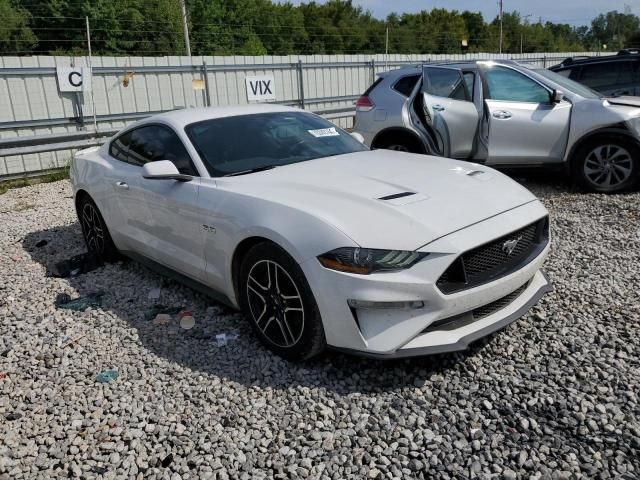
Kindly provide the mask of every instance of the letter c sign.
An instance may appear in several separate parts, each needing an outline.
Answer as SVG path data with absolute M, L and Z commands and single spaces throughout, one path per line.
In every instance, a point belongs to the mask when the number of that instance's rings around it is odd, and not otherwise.
M 81 87 L 82 85 L 82 75 L 80 72 L 76 71 L 71 71 L 73 72 L 69 73 L 68 80 L 69 84 L 75 87 Z
M 79 92 L 91 90 L 91 72 L 89 68 L 81 67 L 73 68 L 75 67 L 57 67 L 56 69 L 59 91 L 62 92 Z

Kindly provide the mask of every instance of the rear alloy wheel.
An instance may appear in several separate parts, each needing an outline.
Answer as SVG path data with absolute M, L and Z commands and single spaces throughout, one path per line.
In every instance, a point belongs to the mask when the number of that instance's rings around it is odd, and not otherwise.
M 297 361 L 309 358 L 321 352 L 325 346 L 324 332 L 317 305 L 302 271 L 295 261 L 278 246 L 268 243 L 262 243 L 254 247 L 247 253 L 240 270 L 238 294 L 242 310 L 260 339 L 270 349 L 288 360 Z
M 640 156 L 640 150 L 628 140 L 621 138 L 610 138 L 591 142 L 579 150 L 573 166 L 573 172 L 574 176 L 581 186 L 587 190 L 595 192 L 614 193 L 628 190 L 636 184 L 640 175 L 639 168 Z
M 99 261 L 113 260 L 117 257 L 118 251 L 113 242 L 110 235 L 103 218 L 96 205 L 87 194 L 78 203 L 78 216 L 82 231 L 88 251 L 94 255 Z
M 409 148 L 405 145 L 401 144 L 391 144 L 382 148 L 395 151 L 406 152 L 411 152 Z

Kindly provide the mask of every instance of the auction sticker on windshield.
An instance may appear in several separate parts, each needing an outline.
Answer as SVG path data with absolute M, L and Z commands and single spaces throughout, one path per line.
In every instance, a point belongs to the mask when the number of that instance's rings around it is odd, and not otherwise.
M 335 127 L 331 127 L 329 128 L 320 129 L 312 130 L 308 130 L 308 132 L 317 138 L 333 136 L 340 136 L 339 132 L 337 132 Z

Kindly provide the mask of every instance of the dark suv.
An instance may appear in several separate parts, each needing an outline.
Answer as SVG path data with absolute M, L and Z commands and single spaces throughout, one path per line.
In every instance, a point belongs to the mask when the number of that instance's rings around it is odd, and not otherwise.
M 554 72 L 581 83 L 607 96 L 640 96 L 640 49 L 626 49 L 621 51 L 616 55 L 593 57 L 574 57 L 566 59 L 560 64 L 549 68 Z

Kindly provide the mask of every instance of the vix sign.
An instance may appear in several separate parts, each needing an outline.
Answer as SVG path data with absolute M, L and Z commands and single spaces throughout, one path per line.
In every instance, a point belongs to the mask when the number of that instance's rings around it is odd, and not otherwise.
M 257 101 L 274 100 L 276 99 L 275 92 L 274 77 L 270 75 L 264 75 L 262 76 L 249 76 L 245 77 L 247 97 L 247 101 Z

